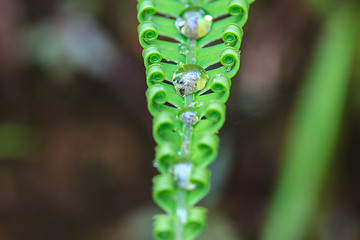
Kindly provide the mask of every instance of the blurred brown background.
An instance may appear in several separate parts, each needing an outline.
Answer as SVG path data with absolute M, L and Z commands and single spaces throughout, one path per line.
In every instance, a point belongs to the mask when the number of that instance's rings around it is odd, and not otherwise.
M 151 201 L 151 180 L 157 171 L 152 166 L 155 145 L 151 133 L 152 120 L 146 106 L 145 91 L 145 72 L 137 35 L 136 1 L 89 0 L 0 0 L 0 240 L 83 240 L 144 240 L 151 239 L 152 213 L 161 212 Z M 232 91 L 227 110 L 227 121 L 220 133 L 220 152 L 217 162 L 213 164 L 212 192 L 201 204 L 210 209 L 209 227 L 202 239 L 258 239 L 277 175 L 288 124 L 296 98 L 303 93 L 300 88 L 305 69 L 322 25 L 322 20 L 304 2 L 279 0 L 256 1 L 251 8 L 242 46 L 240 73 L 233 79 Z M 360 240 L 359 225 L 360 196 L 359 191 L 359 137 L 359 84 L 353 79 L 350 90 L 336 160 L 324 192 L 323 210 L 316 214 L 306 239 Z

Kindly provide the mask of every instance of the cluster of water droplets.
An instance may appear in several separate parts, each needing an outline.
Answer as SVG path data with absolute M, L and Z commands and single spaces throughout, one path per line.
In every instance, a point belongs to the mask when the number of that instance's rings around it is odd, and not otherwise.
M 197 115 L 194 111 L 188 110 L 187 110 L 180 115 L 180 119 L 185 125 L 190 126 L 194 125 L 199 119 Z
M 182 54 L 187 56 L 187 64 L 179 64 L 180 66 L 173 76 L 173 83 L 177 94 L 183 97 L 198 91 L 202 90 L 205 86 L 209 78 L 205 70 L 199 66 L 195 64 L 197 61 L 195 54 L 195 40 L 205 36 L 211 29 L 213 17 L 211 15 L 207 14 L 205 10 L 197 6 L 192 6 L 185 9 L 175 21 L 175 26 L 180 33 L 190 39 L 189 44 L 187 45 L 183 43 L 179 44 L 179 52 Z

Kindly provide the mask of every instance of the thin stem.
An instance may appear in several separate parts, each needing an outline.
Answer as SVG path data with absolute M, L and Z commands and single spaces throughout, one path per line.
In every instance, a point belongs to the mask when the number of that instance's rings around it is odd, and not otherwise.
M 183 189 L 179 188 L 178 193 L 178 204 L 176 212 L 177 219 L 176 222 L 176 240 L 183 240 L 183 233 L 184 223 L 186 222 L 187 214 L 187 210 L 185 202 L 185 192 Z
M 188 43 L 188 47 L 189 51 L 187 55 L 186 62 L 188 64 L 195 64 L 196 60 L 196 40 L 192 39 L 189 39 Z
M 184 225 L 186 222 L 188 214 L 188 210 L 186 204 L 186 193 L 182 186 L 179 186 L 178 182 L 177 208 L 176 213 L 176 223 L 175 232 L 176 240 L 183 240 Z M 183 133 L 183 138 L 181 148 L 181 154 L 179 158 L 179 163 L 184 164 L 188 164 L 190 169 L 185 172 L 180 174 L 182 175 L 190 174 L 192 167 L 189 155 L 189 150 L 193 131 L 193 126 L 188 124 L 184 124 Z M 189 51 L 187 55 L 186 62 L 188 64 L 194 64 L 196 61 L 196 40 L 193 39 L 189 39 L 188 46 Z M 194 94 L 190 94 L 184 98 L 185 104 L 185 108 L 189 107 L 193 104 L 194 100 Z M 188 181 L 188 175 L 185 178 L 186 183 L 181 185 L 186 185 Z M 184 169 L 175 169 L 175 171 L 180 171 Z M 176 173 L 178 176 L 180 175 Z

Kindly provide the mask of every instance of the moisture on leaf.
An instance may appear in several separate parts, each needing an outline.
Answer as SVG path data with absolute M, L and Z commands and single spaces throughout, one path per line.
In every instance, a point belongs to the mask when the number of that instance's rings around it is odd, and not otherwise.
M 209 78 L 209 77 L 204 69 L 199 66 L 195 64 L 188 64 L 181 66 L 174 74 L 173 79 L 173 83 L 176 91 L 178 95 L 185 96 L 201 90 L 204 88 Z
M 212 23 L 213 17 L 210 15 L 206 14 L 206 13 L 202 8 L 198 7 L 189 7 L 183 11 L 179 18 L 176 19 L 176 27 L 180 33 L 187 37 L 192 39 L 196 39 L 200 38 L 204 36 L 210 31 Z

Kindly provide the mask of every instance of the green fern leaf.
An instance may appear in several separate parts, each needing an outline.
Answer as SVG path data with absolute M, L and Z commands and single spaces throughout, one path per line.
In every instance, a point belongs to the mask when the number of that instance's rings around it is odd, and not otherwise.
M 225 103 L 228 98 L 232 78 L 238 70 L 240 65 L 240 55 L 239 50 L 243 34 L 242 26 L 247 22 L 249 6 L 254 0 L 143 0 L 138 2 L 139 41 L 143 49 L 143 56 L 146 69 L 146 80 L 148 87 L 146 94 L 149 111 L 153 117 L 153 134 L 157 145 L 156 150 L 155 163 L 161 174 L 154 177 L 153 199 L 167 214 L 155 216 L 154 231 L 154 238 L 160 240 L 192 240 L 201 233 L 205 226 L 206 220 L 206 209 L 194 205 L 204 197 L 209 190 L 210 172 L 206 167 L 216 158 L 219 140 L 216 132 L 221 128 L 225 120 Z

